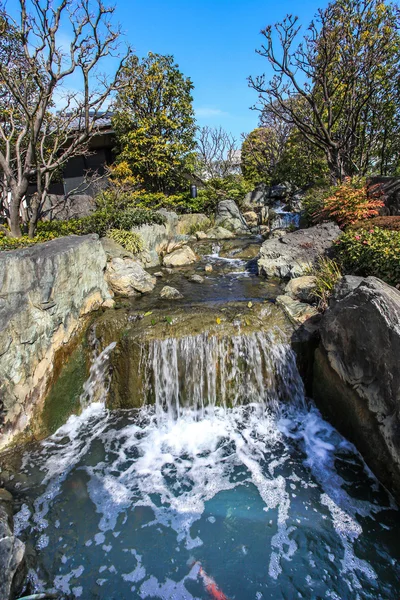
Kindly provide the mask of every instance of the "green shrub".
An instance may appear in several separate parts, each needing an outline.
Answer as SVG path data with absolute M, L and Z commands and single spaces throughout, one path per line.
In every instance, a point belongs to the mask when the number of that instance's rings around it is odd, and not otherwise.
M 324 199 L 330 194 L 332 188 L 322 187 L 324 188 L 312 188 L 307 192 L 302 200 L 303 214 L 305 221 L 308 226 L 315 224 L 315 214 L 319 212 L 322 208 L 324 203 Z
M 122 246 L 128 251 L 134 254 L 141 252 L 144 248 L 144 243 L 142 238 L 139 234 L 121 229 L 112 229 L 108 231 L 107 236 L 109 237 Z
M 204 188 L 199 190 L 197 199 L 202 207 L 200 212 L 204 212 L 209 215 L 215 212 L 218 202 L 225 199 L 233 199 L 238 205 L 240 209 L 242 207 L 246 194 L 254 189 L 254 185 L 245 180 L 243 176 L 239 175 L 230 175 L 224 178 L 215 178 L 207 181 Z
M 336 243 L 337 255 L 346 272 L 365 276 L 375 276 L 383 280 L 392 285 L 397 285 L 400 281 L 400 231 L 385 230 L 377 227 L 353 231 L 349 230 L 341 236 Z
M 320 257 L 316 267 L 310 267 L 307 274 L 315 276 L 316 280 L 316 284 L 311 294 L 317 300 L 319 310 L 324 311 L 328 306 L 328 302 L 329 298 L 332 293 L 335 286 L 338 281 L 342 276 L 341 270 L 339 265 L 336 261 L 326 257 Z
M 38 223 L 37 232 L 39 236 L 42 233 L 52 233 L 55 237 L 71 235 L 84 235 L 92 233 L 97 233 L 100 237 L 104 237 L 110 229 L 114 229 L 129 230 L 133 227 L 139 227 L 143 225 L 160 224 L 165 223 L 165 218 L 162 214 L 149 210 L 139 209 L 113 210 L 105 208 L 95 211 L 92 215 L 78 219 L 73 219 L 66 221 L 60 221 L 42 222 Z
M 5 235 L 4 233 L 0 232 L 0 251 L 7 250 L 13 250 L 28 247 L 38 243 L 47 242 L 59 236 L 52 233 L 42 233 L 34 237 L 35 238 L 30 238 L 26 235 L 19 238 L 12 238 Z
M 165 216 L 157 212 L 139 208 L 135 209 L 129 208 L 123 211 L 117 212 L 112 220 L 116 228 L 125 230 L 129 230 L 133 227 L 139 227 L 145 225 L 159 224 L 160 225 L 164 224 L 166 220 Z

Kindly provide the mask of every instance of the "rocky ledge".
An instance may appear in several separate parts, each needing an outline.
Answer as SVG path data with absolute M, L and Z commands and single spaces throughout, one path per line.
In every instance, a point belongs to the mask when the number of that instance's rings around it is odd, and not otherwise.
M 104 306 L 112 306 L 113 302 L 104 275 L 106 264 L 106 255 L 96 235 L 62 238 L 21 250 L 0 253 L 0 395 L 3 420 L 0 438 L 0 448 L 7 444 L 15 433 L 25 430 L 36 408 L 41 406 L 54 375 L 57 352 L 68 345 L 84 325 L 87 316 L 91 311 Z
M 259 273 L 269 278 L 274 278 L 289 279 L 305 275 L 308 271 L 316 262 L 320 256 L 328 254 L 334 242 L 340 235 L 341 231 L 337 225 L 329 222 L 312 227 L 308 229 L 302 229 L 282 236 L 278 238 L 272 238 L 265 241 L 262 245 L 258 262 Z
M 399 367 L 400 345 L 400 291 L 375 278 L 344 277 L 337 287 L 331 301 L 329 309 L 325 312 L 320 325 L 321 342 L 315 354 L 313 385 L 313 396 L 325 415 L 347 438 L 355 444 L 378 479 L 400 500 L 400 371 Z

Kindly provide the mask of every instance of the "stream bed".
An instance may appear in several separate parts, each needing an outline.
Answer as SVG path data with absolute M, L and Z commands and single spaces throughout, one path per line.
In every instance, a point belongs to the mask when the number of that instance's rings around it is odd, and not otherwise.
M 306 397 L 289 339 L 290 329 L 273 303 L 280 287 L 258 279 L 250 258 L 234 258 L 240 248 L 229 247 L 225 257 L 218 251 L 206 256 L 195 268 L 204 272 L 204 263 L 213 263 L 213 272 L 202 285 L 189 283 L 185 269 L 164 277 L 186 296 L 172 308 L 152 297 L 132 303 L 132 312 L 144 305 L 154 313 L 139 322 L 147 339 L 135 338 L 143 382 L 141 408 L 110 410 L 105 407 L 110 383 L 108 375 L 120 342 L 112 340 L 95 358 L 82 397 L 82 409 L 45 441 L 31 445 L 13 461 L 14 469 L 9 482 L 20 506 L 15 518 L 16 533 L 27 543 L 30 560 L 30 581 L 33 592 L 55 592 L 60 599 L 106 600 L 117 599 L 205 600 L 318 599 L 388 599 L 400 597 L 400 524 L 397 506 L 366 467 L 356 449 L 323 419 L 311 400 Z M 204 332 L 186 330 L 192 317 L 187 305 L 204 304 L 209 312 L 233 302 L 233 317 L 226 326 L 219 316 L 215 331 L 202 316 Z M 161 335 L 151 320 L 158 311 L 176 322 Z M 259 304 L 254 322 L 269 323 L 268 329 L 247 322 L 248 303 Z

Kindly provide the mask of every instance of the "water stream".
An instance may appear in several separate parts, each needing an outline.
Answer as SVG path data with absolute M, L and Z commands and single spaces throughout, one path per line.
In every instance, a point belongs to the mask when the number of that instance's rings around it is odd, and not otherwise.
M 27 542 L 33 557 L 30 576 L 34 591 L 55 591 L 61 598 L 102 599 L 195 599 L 246 600 L 307 598 L 312 599 L 386 599 L 399 597 L 400 541 L 399 512 L 390 497 L 369 472 L 356 450 L 323 419 L 310 400 L 306 399 L 294 356 L 284 332 L 273 328 L 269 331 L 239 332 L 229 339 L 206 333 L 151 340 L 142 354 L 143 406 L 139 409 L 111 412 L 105 407 L 109 367 L 113 360 L 114 344 L 96 355 L 82 398 L 83 413 L 73 416 L 51 437 L 25 452 L 16 485 L 22 506 L 15 518 L 16 533 Z

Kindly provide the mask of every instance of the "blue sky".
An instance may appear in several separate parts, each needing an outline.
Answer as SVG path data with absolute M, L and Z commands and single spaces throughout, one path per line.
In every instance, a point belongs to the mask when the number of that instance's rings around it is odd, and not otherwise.
M 282 19 L 288 13 L 297 14 L 306 27 L 318 8 L 324 4 L 315 0 L 305 0 L 301 3 L 290 0 L 284 0 L 279 2 L 256 0 L 116 0 L 116 16 L 122 25 L 131 44 L 138 55 L 143 56 L 150 51 L 163 54 L 173 54 L 183 73 L 191 78 L 195 86 L 194 95 L 194 105 L 199 125 L 222 126 L 237 137 L 243 132 L 248 132 L 257 126 L 258 114 L 248 108 L 257 101 L 257 94 L 248 87 L 246 79 L 250 74 L 255 75 L 270 71 L 267 60 L 257 55 L 254 50 L 261 45 L 263 38 L 259 33 L 261 29 Z

